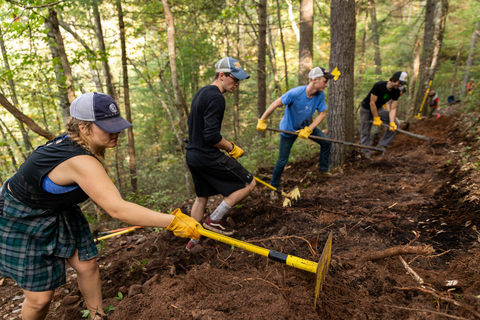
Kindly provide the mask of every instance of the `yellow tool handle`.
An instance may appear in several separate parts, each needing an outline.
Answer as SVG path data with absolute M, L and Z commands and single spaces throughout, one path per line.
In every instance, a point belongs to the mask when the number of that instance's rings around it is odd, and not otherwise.
M 256 181 L 271 189 L 279 194 L 283 195 L 282 196 L 290 199 L 292 197 L 283 191 L 280 191 L 276 188 L 268 184 L 260 179 L 256 177 L 254 177 Z
M 272 250 L 270 250 L 245 242 L 223 235 L 204 229 L 200 228 L 196 230 L 198 230 L 201 235 L 248 251 L 267 257 L 275 261 L 280 262 L 293 267 L 310 272 L 315 273 L 317 272 L 318 263 L 307 260 L 297 257 L 285 254 Z
M 417 117 L 419 117 L 422 110 L 428 94 L 430 90 L 431 85 L 433 80 L 432 79 L 429 83 L 429 86 L 428 87 L 425 95 L 420 109 L 418 115 L 417 113 Z
M 132 228 L 125 230 L 115 233 L 109 235 L 94 239 L 95 242 L 110 238 L 114 237 L 118 235 L 124 234 L 135 230 L 137 228 Z
M 258 182 L 271 189 L 275 191 L 276 191 L 278 190 L 274 187 L 268 184 L 260 179 L 256 177 L 253 178 Z

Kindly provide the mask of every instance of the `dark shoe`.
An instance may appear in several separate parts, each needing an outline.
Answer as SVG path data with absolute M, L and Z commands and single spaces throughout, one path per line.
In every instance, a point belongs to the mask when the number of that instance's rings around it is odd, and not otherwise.
M 199 242 L 198 243 L 194 243 L 194 242 L 190 240 L 187 244 L 185 250 L 189 252 L 190 252 L 197 246 L 202 245 L 202 244 L 204 240 L 204 238 L 200 238 Z
M 318 182 L 325 182 L 331 178 L 332 176 L 329 172 L 323 171 L 319 171 L 319 174 L 318 172 L 317 178 Z
M 233 235 L 234 231 L 227 226 L 225 219 L 220 219 L 222 220 L 216 221 L 213 220 L 209 217 L 208 216 L 203 224 L 203 225 L 206 229 L 228 236 Z
M 379 148 L 385 151 L 385 150 L 388 148 L 380 144 L 379 144 L 375 147 L 378 148 Z

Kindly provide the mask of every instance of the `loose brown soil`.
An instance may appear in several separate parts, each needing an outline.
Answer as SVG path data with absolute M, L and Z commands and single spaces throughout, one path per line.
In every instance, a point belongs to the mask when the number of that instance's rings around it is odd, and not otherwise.
M 479 201 L 465 201 L 469 188 L 457 188 L 467 176 L 474 180 L 478 177 L 476 170 L 462 170 L 461 148 L 469 141 L 455 125 L 455 114 L 437 119 L 420 121 L 410 126 L 409 131 L 434 137 L 433 143 L 398 134 L 392 146 L 383 158 L 377 155 L 370 160 L 363 158 L 357 151 L 334 177 L 322 184 L 316 182 L 316 158 L 291 164 L 285 172 L 283 184 L 286 190 L 298 185 L 303 198 L 290 208 L 282 208 L 281 199 L 272 201 L 268 190 L 261 185 L 230 213 L 237 231 L 234 237 L 252 244 L 318 262 L 329 233 L 333 231 L 332 261 L 315 309 L 314 307 L 315 275 L 209 239 L 192 254 L 184 251 L 187 241 L 167 232 L 142 229 L 116 239 L 107 240 L 99 258 L 106 307 L 111 304 L 115 307 L 108 319 L 349 319 L 447 319 L 446 315 L 459 319 L 474 319 L 480 316 L 480 236 L 472 226 L 480 228 Z M 72 270 L 68 270 L 67 284 L 57 290 L 47 319 L 81 319 L 81 312 L 85 307 Z M 423 287 L 407 272 L 397 255 L 370 262 L 368 254 L 409 243 L 413 246 L 431 245 L 436 252 L 429 255 L 405 255 L 401 256 L 424 282 Z M 15 295 L 21 296 L 21 290 L 9 279 L 5 279 L 0 291 L 0 319 L 15 318 L 22 299 L 14 300 Z M 213 210 L 221 200 L 220 196 L 209 203 L 209 210 Z M 180 207 L 188 213 L 193 202 L 185 201 Z M 123 292 L 124 299 L 119 301 L 112 298 Z M 259 175 L 272 173 L 270 168 L 261 170 Z M 458 282 L 452 286 L 446 286 L 451 279 Z

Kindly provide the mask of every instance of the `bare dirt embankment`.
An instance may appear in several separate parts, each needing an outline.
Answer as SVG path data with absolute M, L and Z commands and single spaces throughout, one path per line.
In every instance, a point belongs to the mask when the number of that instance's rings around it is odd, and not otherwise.
M 465 169 L 463 147 L 470 141 L 455 125 L 455 115 L 417 122 L 408 130 L 435 138 L 431 146 L 425 141 L 398 134 L 385 157 L 376 156 L 367 161 L 356 152 L 336 177 L 323 184 L 317 183 L 315 177 L 317 159 L 292 163 L 285 173 L 285 190 L 298 185 L 303 199 L 289 208 L 282 208 L 281 200 L 273 201 L 267 196 L 268 190 L 261 186 L 231 212 L 237 231 L 234 238 L 317 262 L 329 233 L 333 231 L 332 262 L 315 310 L 314 305 L 315 275 L 212 240 L 207 240 L 201 249 L 193 253 L 185 253 L 186 240 L 177 238 L 170 233 L 142 229 L 118 239 L 109 240 L 99 256 L 105 304 L 115 306 L 108 319 L 349 319 L 444 319 L 446 314 L 461 319 L 474 319 L 480 316 L 480 237 L 474 226 L 480 228 L 479 206 L 471 192 L 478 175 L 474 168 Z M 69 270 L 67 284 L 57 290 L 48 319 L 81 319 L 81 311 L 85 308 L 73 271 Z M 435 252 L 428 255 L 402 254 L 404 261 L 423 281 L 423 286 L 410 274 L 398 256 L 374 259 L 374 255 L 383 250 L 411 244 L 416 249 L 429 246 Z M 9 320 L 23 299 L 11 300 L 21 292 L 10 279 L 5 279 L 0 291 L 0 310 Z M 181 205 L 184 212 L 189 212 L 192 202 L 187 201 Z M 220 202 L 219 198 L 209 204 L 210 211 Z M 120 291 L 124 297 L 122 301 L 114 300 Z M 271 173 L 271 169 L 264 169 L 262 173 Z

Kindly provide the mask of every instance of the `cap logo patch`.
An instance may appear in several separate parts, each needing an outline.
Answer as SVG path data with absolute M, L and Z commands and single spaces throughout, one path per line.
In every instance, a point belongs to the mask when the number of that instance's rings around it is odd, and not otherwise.
M 112 102 L 109 106 L 109 110 L 113 113 L 117 113 L 118 111 L 118 110 L 115 104 L 113 103 Z
M 235 62 L 234 65 L 235 68 L 241 68 L 241 66 L 239 62 Z

